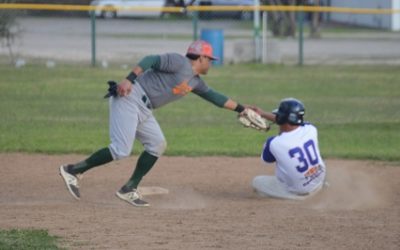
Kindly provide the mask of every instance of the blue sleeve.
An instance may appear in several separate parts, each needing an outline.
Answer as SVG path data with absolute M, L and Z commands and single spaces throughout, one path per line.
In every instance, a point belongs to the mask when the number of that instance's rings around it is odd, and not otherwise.
M 270 137 L 266 142 L 264 145 L 264 147 L 262 153 L 262 157 L 263 161 L 270 163 L 275 162 L 276 160 L 274 156 L 271 152 L 270 149 L 270 145 L 272 141 L 275 137 Z

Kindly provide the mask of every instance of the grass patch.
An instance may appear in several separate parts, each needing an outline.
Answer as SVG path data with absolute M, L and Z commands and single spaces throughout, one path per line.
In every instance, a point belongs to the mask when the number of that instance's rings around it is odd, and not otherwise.
M 50 236 L 46 230 L 29 230 L 31 229 L 21 230 L 14 229 L 10 230 L 0 230 L 0 249 L 7 249 L 30 250 L 34 249 L 47 250 L 56 250 L 62 248 L 57 247 L 57 242 L 58 238 L 54 236 Z
M 301 99 L 306 105 L 306 119 L 318 126 L 322 154 L 326 157 L 369 159 L 400 161 L 400 156 L 396 149 L 400 148 L 400 135 L 397 131 L 400 121 L 400 95 L 399 90 L 400 74 L 398 67 L 384 66 L 291 66 L 246 64 L 213 68 L 205 79 L 211 87 L 243 103 L 255 104 L 266 110 L 274 109 L 281 99 L 290 96 Z M 0 112 L 2 116 L 0 126 L 0 152 L 80 153 L 88 154 L 108 144 L 108 102 L 102 98 L 107 88 L 106 81 L 110 79 L 119 80 L 127 74 L 126 70 L 112 67 L 106 70 L 87 66 L 59 65 L 55 68 L 48 69 L 40 65 L 31 65 L 18 69 L 5 65 L 0 65 Z M 277 132 L 276 126 L 267 134 L 242 128 L 236 120 L 236 114 L 213 106 L 194 95 L 190 94 L 181 100 L 154 111 L 168 141 L 167 155 L 201 156 L 206 155 L 259 156 L 263 143 L 267 137 Z M 134 148 L 135 155 L 143 149 L 137 142 Z

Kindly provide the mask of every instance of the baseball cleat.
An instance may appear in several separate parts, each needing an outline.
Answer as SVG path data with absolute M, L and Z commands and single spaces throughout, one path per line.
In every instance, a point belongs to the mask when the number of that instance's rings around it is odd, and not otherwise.
M 79 185 L 78 182 L 78 176 L 68 172 L 69 168 L 73 165 L 62 165 L 60 168 L 60 174 L 64 181 L 66 185 L 68 190 L 73 197 L 78 200 L 80 199 Z
M 132 205 L 140 207 L 149 206 L 149 203 L 143 200 L 142 199 L 140 194 L 136 189 L 128 190 L 130 191 L 122 190 L 125 188 L 121 188 L 120 190 L 116 192 L 116 196 L 121 199 L 127 202 Z

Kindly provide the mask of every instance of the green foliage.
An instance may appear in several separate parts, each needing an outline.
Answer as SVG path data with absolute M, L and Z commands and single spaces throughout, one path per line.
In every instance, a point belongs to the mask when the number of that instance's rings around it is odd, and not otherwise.
M 49 235 L 47 231 L 43 230 L 19 230 L 14 229 L 10 230 L 0 230 L 0 249 L 7 249 L 30 250 L 54 250 L 59 249 L 56 244 L 57 242 L 57 238 Z
M 282 98 L 291 96 L 302 100 L 306 106 L 306 119 L 315 124 L 319 129 L 321 151 L 325 157 L 337 157 L 399 161 L 400 135 L 397 130 L 400 123 L 400 94 L 399 89 L 400 73 L 397 67 L 385 66 L 309 66 L 302 67 L 273 65 L 257 65 L 249 64 L 213 68 L 205 79 L 211 87 L 242 103 L 255 104 L 266 110 L 273 110 Z M 0 112 L 2 116 L 0 126 L 0 152 L 82 153 L 88 154 L 108 144 L 108 101 L 102 98 L 106 91 L 106 81 L 110 79 L 119 80 L 127 74 L 126 70 L 120 68 L 102 69 L 79 66 L 62 65 L 50 70 L 37 64 L 18 69 L 2 65 L 0 71 L 2 78 L 0 85 Z M 236 114 L 214 106 L 191 94 L 181 100 L 154 111 L 168 141 L 167 155 L 183 155 L 192 156 L 211 155 L 258 156 L 267 137 L 277 133 L 276 125 L 268 134 L 242 128 L 236 120 Z M 134 148 L 135 155 L 143 149 L 137 142 Z

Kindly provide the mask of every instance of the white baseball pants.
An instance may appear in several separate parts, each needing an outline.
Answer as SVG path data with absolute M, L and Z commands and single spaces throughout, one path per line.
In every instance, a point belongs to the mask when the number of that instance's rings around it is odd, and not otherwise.
M 308 194 L 296 194 L 287 190 L 284 185 L 284 184 L 279 181 L 275 176 L 256 176 L 252 182 L 252 186 L 256 192 L 261 196 L 266 197 L 278 198 L 282 199 L 303 200 L 314 195 L 319 191 L 320 191 L 323 185 L 321 185 L 312 192 Z

